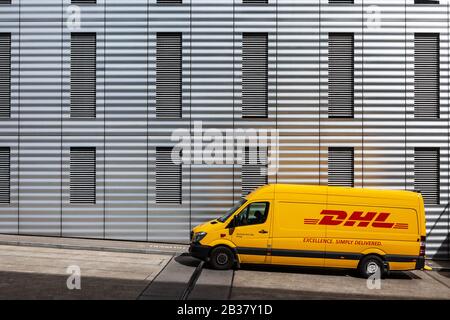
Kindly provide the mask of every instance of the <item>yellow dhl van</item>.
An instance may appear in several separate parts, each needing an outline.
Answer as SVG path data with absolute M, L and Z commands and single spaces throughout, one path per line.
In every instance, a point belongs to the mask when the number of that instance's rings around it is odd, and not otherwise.
M 214 269 L 228 269 L 241 264 L 264 264 L 306 266 L 358 269 L 365 278 L 377 273 L 382 275 L 391 270 L 411 270 L 424 268 L 426 231 L 423 197 L 418 193 L 406 191 L 373 190 L 337 187 L 286 185 L 268 185 L 258 189 L 240 201 L 222 217 L 193 228 L 190 250 L 191 255 L 209 262 Z

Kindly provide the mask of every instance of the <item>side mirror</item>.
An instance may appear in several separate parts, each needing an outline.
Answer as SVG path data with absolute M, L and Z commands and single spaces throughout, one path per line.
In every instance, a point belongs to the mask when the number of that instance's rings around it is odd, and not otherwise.
M 238 221 L 237 216 L 234 216 L 232 220 L 230 222 L 227 227 L 229 229 L 233 229 L 238 225 Z
M 232 219 L 227 227 L 229 231 L 229 234 L 230 236 L 233 235 L 234 232 L 237 225 L 238 225 L 238 221 L 237 216 L 234 216 L 233 219 Z

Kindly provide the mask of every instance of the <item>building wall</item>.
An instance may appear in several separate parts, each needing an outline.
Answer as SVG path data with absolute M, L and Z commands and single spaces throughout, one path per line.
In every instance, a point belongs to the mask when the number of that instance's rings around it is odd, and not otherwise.
M 201 121 L 204 128 L 270 128 L 279 130 L 280 170 L 267 178 L 271 183 L 328 184 L 328 147 L 353 147 L 355 154 L 355 187 L 414 189 L 414 148 L 426 146 L 440 147 L 440 205 L 427 206 L 428 254 L 449 259 L 449 211 L 445 210 L 449 196 L 449 127 L 449 1 L 441 0 L 439 5 L 415 5 L 413 0 L 355 0 L 353 5 L 332 5 L 326 0 L 270 0 L 265 5 L 244 5 L 241 0 L 184 0 L 182 5 L 162 5 L 153 0 L 98 0 L 96 5 L 81 5 L 81 32 L 95 32 L 97 36 L 97 118 L 80 120 L 70 118 L 70 31 L 66 23 L 71 0 L 12 0 L 12 5 L 0 5 L 0 32 L 9 32 L 12 38 L 11 119 L 0 119 L 0 145 L 11 147 L 11 205 L 0 205 L 0 233 L 26 234 L 153 241 L 188 242 L 190 227 L 217 216 L 241 197 L 241 168 L 239 164 L 215 165 L 183 165 L 182 205 L 157 205 L 155 201 L 155 147 L 173 145 L 170 137 L 175 129 L 184 129 L 193 132 L 195 122 Z M 170 120 L 156 119 L 156 32 L 181 32 L 183 37 L 183 118 Z M 350 120 L 328 118 L 328 32 L 352 32 L 355 38 L 355 118 Z M 266 32 L 269 40 L 269 117 L 265 119 L 242 119 L 242 36 L 243 32 Z M 440 33 L 441 119 L 425 120 L 414 119 L 414 35 L 417 31 Z M 78 146 L 97 147 L 97 201 L 95 205 L 71 205 L 69 199 L 69 148 Z M 373 24 L 377 17 L 381 18 L 379 27 Z

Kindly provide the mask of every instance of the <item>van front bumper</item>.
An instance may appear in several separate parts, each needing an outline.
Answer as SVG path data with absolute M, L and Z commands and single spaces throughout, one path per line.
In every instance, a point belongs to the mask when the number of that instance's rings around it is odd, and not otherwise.
M 191 243 L 190 247 L 189 248 L 189 252 L 191 256 L 202 260 L 207 261 L 209 257 L 209 254 L 211 247 L 209 246 L 202 245 L 198 243 Z

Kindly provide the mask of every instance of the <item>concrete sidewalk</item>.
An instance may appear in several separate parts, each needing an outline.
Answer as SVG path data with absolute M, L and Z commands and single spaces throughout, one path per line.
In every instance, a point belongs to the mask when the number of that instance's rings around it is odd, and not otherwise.
M 115 299 L 136 300 L 166 266 L 172 257 L 165 254 L 146 254 L 115 252 L 106 252 L 87 250 L 73 250 L 69 249 L 0 245 L 0 300 L 33 300 L 37 299 L 52 300 L 80 300 Z M 75 276 L 74 270 L 79 270 L 80 288 L 70 288 L 67 283 L 76 284 L 71 277 Z
M 41 236 L 6 235 L 0 235 L 0 245 L 49 248 L 53 248 L 77 250 L 103 251 L 114 252 L 149 254 L 161 254 L 174 255 L 184 253 L 188 251 L 188 245 L 175 244 L 157 243 L 141 242 L 109 240 L 73 238 L 49 237 Z

